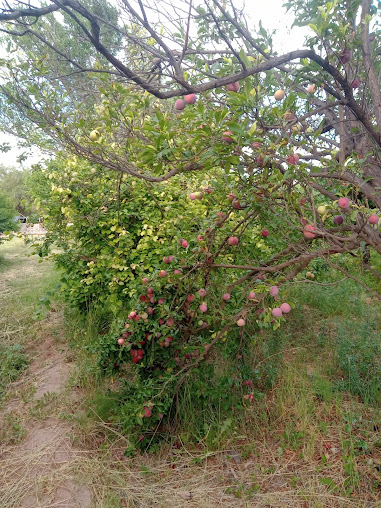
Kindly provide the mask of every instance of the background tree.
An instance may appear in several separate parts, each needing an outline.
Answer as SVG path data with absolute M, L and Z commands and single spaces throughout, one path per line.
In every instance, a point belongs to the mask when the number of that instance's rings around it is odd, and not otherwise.
M 6 195 L 0 192 L 0 233 L 16 231 L 18 228 L 18 224 L 15 218 L 16 212 L 11 203 L 6 196 Z
M 29 174 L 29 170 L 21 170 L 11 167 L 0 166 L 0 190 L 3 194 L 7 195 L 12 204 L 13 208 L 20 214 L 27 216 L 32 212 L 31 203 L 28 203 L 28 188 L 27 179 Z

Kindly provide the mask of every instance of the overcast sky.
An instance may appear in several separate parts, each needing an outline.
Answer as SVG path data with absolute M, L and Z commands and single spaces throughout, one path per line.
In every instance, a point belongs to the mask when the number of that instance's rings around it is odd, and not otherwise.
M 259 26 L 257 21 L 261 20 L 264 27 L 268 30 L 276 30 L 277 32 L 274 38 L 274 48 L 280 53 L 284 53 L 295 49 L 299 49 L 303 44 L 306 30 L 297 27 L 292 29 L 292 37 L 290 29 L 293 19 L 292 14 L 286 14 L 285 10 L 282 6 L 283 0 L 247 0 L 245 11 L 255 27 Z M 0 164 L 11 166 L 22 167 L 17 162 L 17 158 L 25 149 L 17 149 L 17 138 L 11 136 L 0 132 L 0 143 L 9 142 L 13 149 L 6 153 L 0 153 Z M 23 163 L 24 167 L 28 167 L 32 164 L 37 162 L 43 158 L 36 148 L 31 156 Z

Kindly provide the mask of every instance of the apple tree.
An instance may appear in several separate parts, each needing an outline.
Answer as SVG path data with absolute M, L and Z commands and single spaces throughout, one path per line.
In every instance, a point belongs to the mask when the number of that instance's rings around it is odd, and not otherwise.
M 305 276 L 318 261 L 356 280 L 379 298 L 380 274 L 371 263 L 381 255 L 380 213 L 381 203 L 381 113 L 378 8 L 369 0 L 344 2 L 314 0 L 290 2 L 287 7 L 295 12 L 295 25 L 308 27 L 305 46 L 283 54 L 273 45 L 272 35 L 260 25 L 258 32 L 250 31 L 243 11 L 232 2 L 184 0 L 175 7 L 154 2 L 121 2 L 117 11 L 100 12 L 96 1 L 54 0 L 39 8 L 8 2 L 0 13 L 1 29 L 8 46 L 8 55 L 2 59 L 1 120 L 4 129 L 15 130 L 56 155 L 42 171 L 35 170 L 41 185 L 40 203 L 51 231 L 50 239 L 63 248 L 56 261 L 64 268 L 64 290 L 73 304 L 85 308 L 89 302 L 99 303 L 113 314 L 111 325 L 94 349 L 103 368 L 135 368 L 123 408 L 126 426 L 150 429 L 174 410 L 174 402 L 186 378 L 198 373 L 197 391 L 204 398 L 226 395 L 236 384 L 246 386 L 245 400 L 253 400 L 253 372 L 244 354 L 266 327 L 279 328 L 298 301 L 287 301 L 289 282 Z M 229 373 L 221 373 L 213 389 L 207 381 L 218 373 L 218 355 L 238 359 Z M 348 258 L 375 276 L 371 288 L 348 270 Z M 88 52 L 72 52 L 66 43 L 68 30 L 85 44 Z

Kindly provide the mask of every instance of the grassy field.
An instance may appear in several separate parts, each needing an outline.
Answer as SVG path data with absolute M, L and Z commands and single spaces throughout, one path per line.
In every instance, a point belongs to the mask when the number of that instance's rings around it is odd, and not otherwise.
M 81 452 L 64 470 L 73 472 L 92 491 L 91 507 L 107 508 L 156 506 L 172 508 L 253 507 L 381 507 L 381 337 L 380 302 L 350 279 L 336 283 L 335 274 L 327 274 L 314 281 L 291 285 L 287 299 L 298 304 L 282 328 L 261 336 L 261 363 L 252 368 L 267 368 L 272 380 L 263 397 L 250 404 L 242 417 L 195 410 L 190 397 L 181 432 L 154 454 L 145 454 L 130 458 L 123 455 L 129 438 L 120 434 L 117 422 L 110 420 L 118 386 L 116 380 L 103 378 L 97 369 L 95 359 L 84 347 L 96 341 L 100 315 L 92 315 L 84 322 L 75 313 L 66 311 L 65 323 L 59 330 L 67 335 L 59 339 L 70 343 L 72 360 L 76 361 L 63 395 L 50 394 L 32 404 L 19 417 L 13 436 L 31 420 L 40 424 L 53 416 L 70 426 L 70 440 Z M 56 287 L 58 276 L 51 264 L 39 262 L 20 241 L 0 245 L 1 296 L 0 337 L 0 398 L 5 408 L 12 383 L 28 365 L 38 350 L 40 336 L 55 338 L 51 317 L 37 322 L 33 320 L 42 297 Z M 55 471 L 41 480 L 41 489 L 60 481 Z M 23 474 L 15 491 L 21 492 L 32 488 Z M 52 301 L 48 307 L 50 317 L 62 304 Z M 18 442 L 22 444 L 26 438 L 20 431 Z M 20 505 L 3 503 L 6 508 Z M 368 284 L 366 273 L 360 276 Z

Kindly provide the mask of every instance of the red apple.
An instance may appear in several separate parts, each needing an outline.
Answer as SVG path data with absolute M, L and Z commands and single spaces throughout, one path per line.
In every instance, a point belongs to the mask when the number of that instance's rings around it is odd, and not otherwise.
M 204 301 L 199 307 L 201 312 L 205 313 L 206 311 L 207 313 L 207 305 Z
M 181 245 L 183 248 L 187 248 L 188 246 L 188 242 L 185 240 L 183 240 L 181 244 Z
M 256 295 L 256 293 L 254 292 L 250 292 L 248 296 L 249 299 L 255 299 Z
M 229 301 L 230 299 L 230 295 L 229 293 L 225 293 L 223 296 L 223 300 L 225 301 Z
M 253 142 L 251 145 L 252 148 L 256 150 L 257 149 L 261 148 L 262 144 L 259 142 Z
M 279 295 L 279 290 L 277 286 L 272 286 L 270 289 L 270 295 L 274 297 Z
M 340 225 L 343 224 L 344 220 L 343 216 L 341 215 L 335 215 L 333 219 L 333 221 L 336 225 Z
M 368 220 L 370 224 L 378 224 L 379 218 L 379 217 L 374 214 L 372 214 L 369 218 Z
M 243 327 L 245 324 L 245 320 L 243 318 L 239 318 L 241 319 L 238 319 L 236 323 L 238 325 L 236 326 Z
M 166 271 L 165 270 L 161 270 L 159 273 L 160 278 L 161 277 L 165 277 L 166 275 Z
M 148 407 L 144 408 L 144 417 L 151 417 L 152 413 L 152 409 L 150 408 L 146 408 Z
M 205 289 L 200 289 L 198 292 L 201 297 L 205 297 L 207 293 Z
M 223 141 L 227 142 L 228 143 L 233 143 L 234 141 L 235 140 L 231 137 L 233 133 L 232 131 L 224 131 L 222 137 Z
M 275 317 L 281 317 L 283 313 L 281 309 L 277 307 L 272 310 L 272 315 Z
M 180 111 L 184 109 L 186 105 L 186 102 L 184 100 L 180 99 L 177 99 L 175 103 L 175 109 Z
M 240 88 L 240 85 L 238 81 L 235 82 L 231 83 L 230 82 L 227 86 L 227 90 L 233 92 L 238 92 Z
M 264 238 L 265 237 L 269 236 L 269 231 L 267 229 L 263 229 L 261 232 L 261 234 Z
M 191 105 L 195 103 L 197 100 L 197 98 L 195 94 L 194 93 L 183 96 L 186 103 Z
M 286 159 L 289 164 L 296 165 L 298 163 L 299 159 L 299 158 L 298 154 L 294 153 L 293 154 L 288 156 L 287 159 Z
M 237 245 L 239 242 L 239 241 L 238 237 L 230 237 L 228 240 L 228 244 L 231 246 Z
M 304 227 L 303 233 L 306 239 L 313 239 L 317 237 L 316 233 L 314 233 L 315 229 L 316 228 L 312 225 L 308 224 Z
M 291 310 L 291 306 L 287 303 L 282 303 L 280 307 L 280 309 L 282 312 L 283 313 L 289 313 Z
M 338 202 L 338 206 L 343 209 L 348 209 L 351 203 L 349 199 L 350 198 L 344 197 L 340 198 L 339 198 Z

